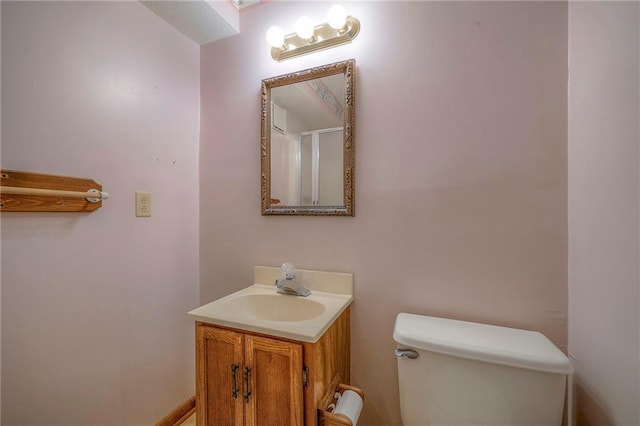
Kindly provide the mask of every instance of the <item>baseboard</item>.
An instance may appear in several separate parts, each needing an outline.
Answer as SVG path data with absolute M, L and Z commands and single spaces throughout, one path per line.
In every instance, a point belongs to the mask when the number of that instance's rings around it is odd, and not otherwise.
M 182 404 L 175 409 L 168 415 L 156 424 L 156 426 L 177 426 L 181 424 L 195 412 L 195 395 L 194 395 Z

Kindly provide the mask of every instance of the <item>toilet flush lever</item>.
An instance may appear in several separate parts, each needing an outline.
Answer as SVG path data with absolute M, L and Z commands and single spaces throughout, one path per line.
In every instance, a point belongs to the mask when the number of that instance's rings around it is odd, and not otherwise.
M 419 355 L 417 351 L 410 349 L 406 349 L 396 348 L 395 351 L 395 356 L 410 359 L 416 359 Z

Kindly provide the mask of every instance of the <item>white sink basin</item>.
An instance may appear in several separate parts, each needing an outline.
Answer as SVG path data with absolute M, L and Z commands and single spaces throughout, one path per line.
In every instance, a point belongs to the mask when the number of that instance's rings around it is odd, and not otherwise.
M 325 312 L 326 308 L 323 304 L 313 300 L 309 300 L 298 296 L 275 294 L 247 294 L 227 300 L 222 309 L 233 311 L 237 313 L 243 313 L 249 317 L 271 321 L 299 321 L 308 320 L 319 316 Z
M 274 285 L 255 284 L 244 289 L 190 311 L 189 316 L 198 321 L 250 331 L 307 342 L 315 343 L 344 310 L 353 302 L 353 295 L 351 291 L 343 293 L 325 292 L 311 289 L 312 293 L 307 297 L 278 294 Z

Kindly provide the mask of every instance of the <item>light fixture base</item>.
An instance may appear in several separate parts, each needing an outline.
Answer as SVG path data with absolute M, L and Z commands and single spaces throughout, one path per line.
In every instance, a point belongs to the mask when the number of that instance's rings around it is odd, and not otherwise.
M 347 16 L 345 27 L 340 30 L 336 30 L 326 23 L 314 27 L 314 35 L 316 42 L 301 38 L 295 33 L 286 35 L 284 44 L 287 48 L 285 49 L 274 46 L 271 50 L 271 55 L 274 60 L 281 61 L 302 55 L 348 43 L 349 43 L 358 35 L 360 28 L 360 23 L 358 19 L 352 16 Z

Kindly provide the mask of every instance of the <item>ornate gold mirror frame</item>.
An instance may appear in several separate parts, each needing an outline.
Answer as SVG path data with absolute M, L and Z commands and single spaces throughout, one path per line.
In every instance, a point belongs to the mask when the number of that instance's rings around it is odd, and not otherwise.
M 262 215 L 302 215 L 325 216 L 355 216 L 354 201 L 355 196 L 354 183 L 354 170 L 355 162 L 354 141 L 355 119 L 355 59 L 335 63 L 262 80 L 261 98 L 261 199 Z M 335 96 L 344 98 L 336 110 L 341 112 L 342 118 L 342 159 L 342 203 L 335 205 L 314 204 L 310 205 L 291 205 L 273 197 L 272 186 L 272 178 L 274 174 L 272 168 L 272 135 L 275 127 L 279 133 L 286 134 L 286 130 L 281 130 L 273 123 L 274 99 L 273 93 L 276 89 L 307 82 L 315 87 L 321 98 L 327 90 L 322 83 L 321 79 L 332 76 L 344 76 L 343 92 Z M 281 115 L 286 108 L 282 108 L 275 102 L 279 111 L 275 113 Z M 297 201 L 301 201 L 302 197 L 298 197 Z M 317 85 L 323 87 L 318 90 Z

